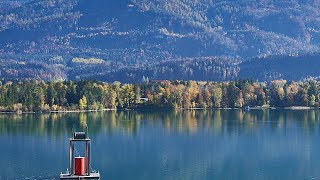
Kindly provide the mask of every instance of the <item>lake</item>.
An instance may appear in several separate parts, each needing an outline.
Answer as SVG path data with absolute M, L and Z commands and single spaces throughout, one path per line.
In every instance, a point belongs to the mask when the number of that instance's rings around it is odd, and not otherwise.
M 197 110 L 195 111 L 119 111 L 83 113 L 37 114 L 25 114 L 21 115 L 7 114 L 0 114 L 0 179 L 58 179 L 61 171 L 65 172 L 68 167 L 68 139 L 71 135 L 73 130 L 85 130 L 86 124 L 89 128 L 89 135 L 92 140 L 92 168 L 100 171 L 103 180 L 137 179 L 156 180 L 170 179 L 175 180 L 201 179 L 238 180 L 259 179 L 264 180 L 275 179 L 284 180 L 320 179 L 320 121 L 319 110 Z M 77 146 L 79 154 L 82 154 L 81 147 Z

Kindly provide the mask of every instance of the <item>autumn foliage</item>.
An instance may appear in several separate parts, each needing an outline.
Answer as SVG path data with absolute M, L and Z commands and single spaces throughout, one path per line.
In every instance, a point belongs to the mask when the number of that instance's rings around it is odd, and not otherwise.
M 320 93 L 320 82 L 315 81 L 295 82 L 288 82 L 285 80 L 277 80 L 269 82 L 255 82 L 248 80 L 238 80 L 240 81 L 222 82 L 186 81 L 147 81 L 137 84 L 121 84 L 120 82 L 106 83 L 95 81 L 54 81 L 50 82 L 38 81 L 31 81 L 3 82 L 0 86 L 0 111 L 39 111 L 43 112 L 50 111 L 83 110 L 124 109 L 184 109 L 203 108 L 207 109 L 214 108 L 234 108 L 266 106 L 277 107 L 302 106 L 310 106 L 315 107 L 319 105 Z

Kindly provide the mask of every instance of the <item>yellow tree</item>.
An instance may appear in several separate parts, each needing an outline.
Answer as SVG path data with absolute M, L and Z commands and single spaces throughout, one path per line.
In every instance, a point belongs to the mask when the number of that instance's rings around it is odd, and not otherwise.
M 79 106 L 81 110 L 85 109 L 87 106 L 87 99 L 84 95 L 79 101 Z

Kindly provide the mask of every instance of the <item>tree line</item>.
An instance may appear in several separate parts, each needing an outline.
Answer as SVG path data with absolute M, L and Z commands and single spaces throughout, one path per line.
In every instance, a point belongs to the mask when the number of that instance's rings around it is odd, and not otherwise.
M 266 106 L 277 107 L 302 106 L 319 107 L 320 91 L 320 81 L 311 80 L 311 81 L 288 82 L 285 80 L 276 80 L 269 82 L 254 82 L 250 80 L 243 80 L 224 82 L 182 81 L 145 81 L 141 83 L 129 84 L 122 84 L 119 82 L 107 83 L 96 81 L 52 81 L 50 82 L 29 80 L 31 81 L 9 81 L 0 83 L 0 111 L 30 111 L 43 112 L 56 111 L 79 110 L 127 109 L 181 109 L 204 108 L 234 108 Z

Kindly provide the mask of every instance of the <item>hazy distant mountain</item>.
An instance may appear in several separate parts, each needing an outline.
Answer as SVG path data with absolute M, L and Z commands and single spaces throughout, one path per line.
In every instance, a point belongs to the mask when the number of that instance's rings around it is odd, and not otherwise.
M 27 77 L 43 79 L 62 78 L 99 78 L 103 80 L 130 79 L 139 79 L 145 74 L 154 79 L 159 78 L 157 73 L 173 71 L 175 67 L 183 65 L 180 74 L 174 74 L 178 78 L 223 80 L 233 77 L 238 78 L 242 68 L 226 69 L 232 65 L 238 64 L 252 58 L 279 55 L 290 56 L 300 54 L 311 54 L 319 51 L 320 43 L 320 0 L 281 0 L 224 1 L 218 0 L 159 0 L 155 1 L 147 0 L 35 0 L 33 1 L 4 1 L 0 3 L 0 54 L 2 73 L 6 77 Z M 199 60 L 199 70 L 211 63 L 212 67 L 212 73 L 210 77 L 206 75 L 194 75 L 194 70 L 187 70 L 190 65 L 195 66 Z M 89 61 L 93 57 L 98 61 Z M 310 75 L 305 73 L 301 78 Z

